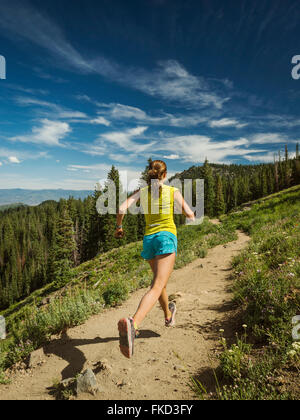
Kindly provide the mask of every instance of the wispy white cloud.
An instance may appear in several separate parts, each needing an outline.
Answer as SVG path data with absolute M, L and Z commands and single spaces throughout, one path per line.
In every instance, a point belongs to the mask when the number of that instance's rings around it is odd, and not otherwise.
M 161 139 L 160 143 L 156 145 L 156 151 L 160 150 L 164 152 L 168 151 L 172 154 L 176 154 L 181 161 L 188 162 L 203 163 L 206 158 L 210 161 L 216 163 L 223 163 L 228 162 L 229 157 L 243 157 L 246 153 L 263 152 L 260 150 L 248 148 L 249 144 L 249 140 L 245 138 L 241 138 L 236 140 L 227 140 L 216 142 L 210 136 L 196 135 L 186 135 L 184 136 L 177 136 Z
M 11 90 L 28 94 L 35 95 L 45 95 L 49 94 L 49 91 L 44 89 L 38 89 L 26 87 L 11 83 L 5 83 L 4 88 L 7 88 Z
M 162 112 L 157 116 L 150 115 L 140 108 L 129 105 L 127 105 L 116 103 L 101 103 L 98 101 L 94 100 L 86 95 L 77 95 L 76 98 L 81 101 L 85 101 L 93 104 L 99 109 L 98 112 L 99 116 L 106 119 L 118 121 L 127 121 L 129 122 L 136 121 L 143 124 L 177 127 L 193 127 L 206 122 L 211 118 L 211 115 L 199 115 L 198 113 L 178 114 L 173 114 Z
M 34 67 L 33 70 L 40 78 L 45 80 L 49 80 L 58 84 L 67 83 L 67 80 L 66 80 L 62 78 L 44 71 L 44 70 L 38 67 Z
M 63 33 L 59 27 L 47 17 L 43 15 L 32 6 L 27 3 L 16 0 L 9 1 L 1 4 L 0 25 L 5 35 L 14 39 L 19 38 L 28 41 L 48 50 L 53 55 L 60 59 L 60 62 L 73 67 L 78 70 L 83 71 L 90 72 L 91 68 L 88 64 L 66 39 Z
M 102 56 L 98 56 L 94 59 L 88 59 L 82 56 L 66 38 L 59 26 L 38 11 L 34 7 L 16 0 L 12 0 L 1 5 L 0 26 L 5 34 L 14 39 L 19 38 L 24 39 L 41 47 L 55 57 L 55 65 L 62 65 L 74 71 L 87 74 L 98 74 L 105 77 L 152 96 L 161 98 L 168 102 L 180 103 L 193 107 L 213 107 L 219 109 L 231 98 L 217 92 L 212 83 L 199 76 L 192 75 L 177 60 L 167 60 L 159 62 L 157 67 L 150 70 L 142 68 L 125 67 Z
M 8 159 L 10 163 L 14 163 L 17 164 L 21 163 L 19 159 L 15 156 L 10 156 Z
M 40 159 L 49 158 L 49 156 L 47 152 L 25 151 L 6 148 L 1 147 L 0 150 L 0 156 L 2 159 L 2 164 L 13 163 L 20 163 L 25 160 L 35 160 Z
M 110 122 L 105 118 L 101 116 L 94 118 L 89 117 L 86 113 L 80 111 L 74 110 L 69 109 L 55 103 L 47 101 L 32 97 L 26 97 L 20 96 L 15 98 L 16 104 L 23 106 L 34 107 L 36 113 L 45 117 L 49 119 L 60 119 L 65 120 L 71 123 L 92 124 L 99 125 L 110 126 Z
M 242 123 L 235 119 L 225 118 L 221 118 L 223 119 L 209 121 L 208 124 L 211 128 L 223 128 L 227 127 L 242 128 L 248 125 L 247 123 Z
M 72 165 L 68 165 L 68 170 L 74 170 L 74 174 L 76 174 L 76 171 L 79 171 L 79 176 L 83 172 L 89 171 L 88 179 L 90 179 L 89 182 L 93 181 L 94 185 L 99 184 L 103 187 L 107 178 L 108 173 L 111 169 L 111 165 L 105 164 L 101 164 L 79 165 L 74 164 Z M 130 165 L 126 165 L 127 161 L 121 162 L 120 160 L 121 164 L 118 164 L 118 168 L 122 185 L 124 189 L 131 191 L 135 190 L 138 186 L 141 175 L 141 171 L 136 164 L 134 170 Z M 77 182 L 77 180 L 74 181 Z
M 141 138 L 144 133 L 149 127 L 143 126 L 139 126 L 134 128 L 123 131 L 114 131 L 106 133 L 101 135 L 97 141 L 103 145 L 106 143 L 110 143 L 117 146 L 122 149 L 128 152 L 139 153 L 143 151 L 151 149 L 155 142 L 145 143 L 138 143 L 132 139 L 137 138 L 135 137 Z
M 111 167 L 110 165 L 103 163 L 99 163 L 101 164 L 82 165 L 78 165 L 72 164 L 73 165 L 68 165 L 68 168 L 85 170 L 106 171 L 110 169 Z
M 253 163 L 259 162 L 266 163 L 270 163 L 276 161 L 280 160 L 279 159 L 278 151 L 276 151 L 276 153 L 271 151 L 267 151 L 264 153 L 256 153 L 248 155 L 247 154 L 243 157 Z M 295 157 L 296 154 L 294 153 L 289 153 L 289 156 L 291 159 Z M 283 149 L 281 152 L 281 155 L 283 155 L 284 151 Z
M 280 133 L 260 133 L 250 136 L 250 139 L 251 143 L 260 144 L 265 144 L 269 143 L 273 144 L 276 143 L 297 142 L 295 139 L 293 142 L 293 140 L 289 138 L 286 134 Z
M 175 154 L 172 154 L 168 155 L 162 157 L 165 159 L 173 160 L 177 160 L 181 157 L 180 156 Z
M 152 150 L 152 147 L 156 145 L 156 141 L 149 142 L 145 141 L 144 133 L 149 128 L 146 126 L 137 126 L 137 127 L 120 131 L 111 131 L 101 134 L 94 143 L 90 144 L 78 145 L 79 150 L 84 153 L 94 156 L 100 156 L 107 155 L 113 160 L 123 162 L 131 160 L 136 156 L 143 154 Z
M 34 107 L 38 115 L 42 115 L 48 118 L 62 119 L 69 120 L 75 122 L 89 122 L 89 117 L 84 113 L 80 111 L 72 110 L 69 109 L 52 102 L 47 101 L 32 97 L 26 97 L 20 96 L 15 98 L 16 104 L 23 106 Z
M 83 144 L 85 145 L 79 144 L 77 148 L 77 149 L 81 151 L 86 154 L 93 156 L 102 156 L 107 154 L 108 152 L 107 148 L 105 144 L 97 144 L 93 143 L 91 144 Z
M 203 163 L 206 158 L 210 161 L 217 163 L 227 163 L 242 158 L 250 159 L 253 154 L 259 154 L 264 157 L 267 150 L 255 147 L 274 142 L 282 142 L 282 137 L 272 135 L 262 136 L 258 134 L 247 137 L 242 137 L 235 139 L 227 139 L 220 141 L 216 141 L 212 137 L 198 134 L 190 135 L 177 135 L 162 132 L 157 135 L 152 135 L 152 142 L 146 142 L 144 134 L 147 129 L 147 126 L 139 126 L 133 129 L 129 129 L 122 131 L 113 131 L 103 134 L 91 145 L 85 145 L 83 152 L 93 155 L 107 155 L 113 160 L 120 162 L 130 162 L 141 157 L 145 158 L 150 155 L 158 156 L 161 154 L 165 159 L 172 160 L 179 160 L 183 162 Z
M 132 161 L 135 157 L 135 155 L 131 155 L 118 153 L 110 153 L 109 156 L 110 159 L 116 162 L 128 163 Z
M 224 103 L 231 99 L 227 96 L 222 96 L 214 91 L 213 87 L 202 77 L 192 75 L 178 62 L 174 60 L 159 61 L 157 68 L 151 71 L 140 69 L 127 70 L 120 81 L 132 87 L 150 95 L 163 98 L 166 102 L 175 102 L 184 103 L 192 107 L 207 107 L 211 106 L 221 110 Z
M 112 103 L 108 104 L 96 102 L 95 103 L 98 107 L 102 108 L 101 111 L 98 111 L 99 114 L 107 115 L 111 118 L 117 120 L 134 120 L 142 122 L 153 123 L 160 123 L 164 121 L 165 117 L 152 117 L 140 108 L 122 104 L 116 103 Z
M 110 122 L 105 118 L 101 116 L 97 117 L 97 118 L 90 120 L 91 125 L 92 124 L 97 124 L 106 126 L 110 126 Z
M 39 190 L 42 189 L 59 189 L 82 190 L 86 190 L 93 191 L 96 183 L 94 179 L 87 179 L 83 177 L 74 179 L 73 175 L 72 173 L 72 177 L 68 177 L 57 179 L 47 177 L 39 176 L 27 176 L 24 174 L 21 178 L 19 173 L 11 173 L 7 174 L 1 174 L 0 181 L 0 188 L 6 189 L 19 188 Z
M 34 143 L 39 145 L 56 146 L 61 146 L 63 145 L 59 142 L 63 139 L 72 131 L 68 123 L 57 121 L 51 121 L 47 119 L 40 120 L 40 126 L 34 127 L 32 128 L 32 132 L 29 134 L 12 137 L 8 139 L 14 142 Z

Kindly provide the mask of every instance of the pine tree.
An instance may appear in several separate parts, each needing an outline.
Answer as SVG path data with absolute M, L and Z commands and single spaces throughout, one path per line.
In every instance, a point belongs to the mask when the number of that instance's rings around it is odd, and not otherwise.
M 101 218 L 101 233 L 100 231 L 101 239 L 101 248 L 102 252 L 108 251 L 125 243 L 125 239 L 116 239 L 114 236 L 116 225 L 116 215 L 107 213 L 108 214 L 101 215 L 100 220 Z M 108 191 L 108 183 L 113 181 L 116 188 L 116 211 L 118 211 L 119 205 L 119 192 L 122 192 L 122 187 L 118 170 L 113 166 L 108 174 L 106 186 L 104 190 L 104 194 Z
M 70 216 L 68 208 L 63 199 L 62 202 L 61 216 L 58 222 L 57 229 L 55 235 L 54 253 L 53 270 L 53 277 L 56 287 L 60 287 L 70 280 L 71 276 L 71 269 L 74 265 L 74 252 L 76 248 L 76 244 L 74 238 L 74 233 L 73 222 Z
M 148 173 L 150 169 L 152 161 L 152 158 L 150 157 L 147 162 L 148 162 L 146 166 L 144 171 L 142 173 L 140 179 L 145 182 L 147 182 L 148 178 Z
M 289 188 L 290 186 L 292 175 L 292 173 L 289 160 L 288 148 L 286 144 L 285 146 L 285 152 L 284 171 L 284 186 L 285 188 Z
M 274 158 L 274 178 L 275 188 L 275 192 L 278 192 L 280 187 L 279 184 L 279 177 L 278 164 L 275 160 Z
M 205 214 L 210 217 L 214 216 L 215 206 L 214 204 L 215 200 L 215 183 L 211 166 L 209 164 L 207 158 L 203 166 L 204 188 L 204 202 Z
M 293 168 L 292 173 L 293 183 L 296 185 L 300 184 L 300 162 L 299 147 L 299 143 L 297 143 L 296 146 L 296 154 L 295 158 L 293 162 Z
M 263 197 L 267 196 L 268 193 L 267 178 L 266 170 L 263 168 L 261 172 L 261 189 L 260 196 Z
M 223 190 L 223 186 L 221 177 L 218 173 L 217 178 L 216 198 L 215 203 L 216 203 L 215 208 L 215 213 L 218 217 L 219 216 L 225 213 L 225 204 Z

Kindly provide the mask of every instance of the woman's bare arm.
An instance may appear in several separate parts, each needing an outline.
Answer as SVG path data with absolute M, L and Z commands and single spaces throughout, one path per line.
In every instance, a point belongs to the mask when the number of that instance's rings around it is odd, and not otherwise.
M 115 234 L 116 237 L 120 238 L 124 236 L 124 233 L 123 228 L 121 228 L 124 217 L 127 211 L 132 205 L 137 203 L 140 198 L 140 190 L 139 190 L 133 194 L 126 200 L 120 205 L 117 215 L 117 221 L 116 219 L 117 228 Z
M 178 205 L 182 212 L 189 220 L 193 221 L 195 220 L 195 216 L 193 211 L 190 208 L 184 199 L 182 195 L 179 190 L 176 190 L 174 194 L 174 199 L 177 205 Z

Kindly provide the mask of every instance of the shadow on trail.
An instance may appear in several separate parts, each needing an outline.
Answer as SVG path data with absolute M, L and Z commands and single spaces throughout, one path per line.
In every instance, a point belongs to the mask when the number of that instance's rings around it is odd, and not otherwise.
M 82 371 L 84 365 L 87 360 L 83 352 L 76 347 L 88 345 L 92 345 L 110 342 L 108 341 L 118 340 L 118 338 L 116 337 L 103 338 L 97 337 L 93 339 L 73 339 L 68 336 L 67 332 L 63 332 L 60 338 L 51 342 L 50 344 L 44 347 L 44 353 L 47 355 L 53 354 L 68 362 L 68 366 L 65 367 L 61 373 L 62 380 L 70 378 L 75 376 Z
M 138 339 L 143 338 L 156 338 L 161 337 L 161 335 L 151 330 L 140 330 L 140 333 Z
M 64 360 L 68 362 L 68 366 L 63 369 L 61 373 L 62 380 L 74 377 L 78 374 L 81 373 L 87 360 L 84 354 L 78 347 L 82 346 L 91 345 L 102 344 L 108 343 L 114 341 L 118 342 L 120 337 L 107 337 L 103 338 L 99 337 L 95 337 L 94 339 L 73 339 L 68 336 L 67 332 L 63 332 L 60 338 L 53 341 L 49 344 L 44 347 L 44 351 L 45 355 L 53 354 Z M 138 339 L 142 338 L 147 339 L 147 338 L 160 337 L 160 335 L 150 330 L 141 330 L 140 335 Z
M 181 328 L 190 328 L 199 333 L 206 340 L 214 342 L 210 350 L 211 366 L 204 366 L 199 368 L 193 378 L 202 385 L 206 392 L 200 391 L 201 394 L 216 392 L 218 385 L 227 383 L 225 379 L 221 375 L 219 367 L 213 370 L 213 366 L 218 354 L 222 352 L 223 347 L 221 343 L 221 339 L 223 336 L 226 340 L 228 348 L 229 347 L 236 342 L 236 334 L 238 334 L 240 338 L 244 331 L 242 327 L 243 321 L 243 317 L 241 311 L 231 302 L 225 302 L 225 303 L 208 306 L 206 309 L 220 313 L 225 314 L 225 319 L 220 319 L 210 320 L 201 324 L 195 322 L 191 325 L 182 325 Z

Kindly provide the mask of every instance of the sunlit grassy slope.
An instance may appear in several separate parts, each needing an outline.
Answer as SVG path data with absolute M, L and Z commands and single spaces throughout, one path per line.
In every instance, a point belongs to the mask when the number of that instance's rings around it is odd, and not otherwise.
M 246 325 L 245 330 L 248 336 L 246 340 L 244 332 L 234 346 L 228 348 L 226 342 L 223 342 L 225 351 L 220 356 L 222 377 L 230 381 L 228 385 L 219 389 L 217 393 L 219 399 L 279 399 L 300 398 L 299 376 L 300 366 L 300 345 L 292 337 L 292 318 L 300 314 L 300 185 L 246 205 L 243 212 L 237 211 L 222 218 L 225 225 L 241 229 L 249 233 L 252 239 L 247 249 L 240 253 L 233 261 L 234 270 L 233 281 L 234 300 L 241 311 L 240 320 Z M 250 339 L 252 346 L 247 344 Z

